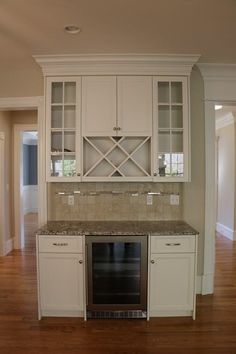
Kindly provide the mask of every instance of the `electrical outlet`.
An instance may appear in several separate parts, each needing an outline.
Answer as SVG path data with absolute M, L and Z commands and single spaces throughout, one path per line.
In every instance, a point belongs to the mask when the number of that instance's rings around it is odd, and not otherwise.
M 152 205 L 153 203 L 153 195 L 147 194 L 147 205 Z
M 170 194 L 170 205 L 179 205 L 179 195 L 172 194 L 171 196 Z
M 68 198 L 68 205 L 73 206 L 74 204 L 74 195 L 69 195 Z

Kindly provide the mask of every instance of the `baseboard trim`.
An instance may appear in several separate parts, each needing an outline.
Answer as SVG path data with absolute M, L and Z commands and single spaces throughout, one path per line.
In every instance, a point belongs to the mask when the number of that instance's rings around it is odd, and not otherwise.
M 197 277 L 196 284 L 196 293 L 198 294 L 202 294 L 202 276 L 198 275 Z
M 209 273 L 207 274 L 203 274 L 202 277 L 202 289 L 201 294 L 204 295 L 213 294 L 214 290 L 214 275 L 213 273 Z
M 221 233 L 221 234 L 229 239 L 234 241 L 235 239 L 236 241 L 236 230 L 234 230 L 220 223 L 218 223 L 217 222 L 216 227 L 217 232 Z
M 13 250 L 13 244 L 14 246 L 13 238 L 10 239 L 6 241 L 5 240 L 4 247 L 4 255 L 6 255 Z

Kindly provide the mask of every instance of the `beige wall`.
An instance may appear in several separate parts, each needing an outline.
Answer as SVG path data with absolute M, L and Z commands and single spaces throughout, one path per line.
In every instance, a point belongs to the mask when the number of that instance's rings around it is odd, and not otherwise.
M 203 81 L 198 69 L 194 67 L 191 76 L 190 92 L 191 98 L 191 182 L 184 183 L 183 188 L 183 219 L 200 232 L 199 239 L 198 272 L 198 274 L 202 274 L 203 269 L 204 243 L 205 206 L 205 147 L 204 110 L 204 100 L 203 102 L 204 92 Z
M 107 183 L 98 182 L 100 183 L 52 183 L 48 184 L 48 219 L 51 220 L 172 220 L 178 220 L 182 219 L 182 188 L 181 183 L 130 183 L 126 182 L 120 183 L 111 182 Z M 162 196 L 153 196 L 153 205 L 147 205 L 146 199 L 146 195 L 132 196 L 129 194 L 124 194 L 115 196 L 102 194 L 98 196 L 75 196 L 75 206 L 68 206 L 68 197 L 56 194 L 63 191 L 69 192 L 75 190 L 79 190 L 87 194 L 96 191 L 106 191 L 137 192 L 141 193 L 146 191 L 163 192 L 168 195 Z M 180 194 L 180 206 L 170 205 L 170 198 L 169 194 Z
M 216 134 L 218 138 L 218 194 L 217 223 L 218 223 L 231 229 L 233 231 L 235 227 L 234 223 L 235 187 L 235 130 L 234 123 L 231 124 L 218 130 L 217 129 Z
M 13 130 L 14 124 L 33 124 L 37 123 L 37 111 L 30 110 L 26 111 L 20 110 L 22 111 L 12 111 L 0 112 L 0 131 L 5 131 L 5 149 L 6 153 L 5 160 L 6 186 L 6 197 L 5 201 L 7 218 L 6 220 L 7 224 L 7 231 L 6 240 L 12 238 L 14 235 L 14 217 L 13 212 L 14 208 L 13 199 L 14 198 L 13 191 Z
M 39 96 L 43 96 L 43 75 L 41 70 L 35 63 L 35 67 L 30 70 L 22 70 L 12 69 L 8 71 L 2 71 L 0 67 L 0 76 L 1 80 L 0 87 L 0 97 L 18 97 Z

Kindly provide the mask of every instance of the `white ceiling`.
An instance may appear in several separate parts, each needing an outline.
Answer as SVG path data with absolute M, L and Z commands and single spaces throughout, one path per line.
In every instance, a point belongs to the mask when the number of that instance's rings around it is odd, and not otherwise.
M 236 63 L 236 0 L 115 0 L 0 0 L 0 62 L 1 68 L 14 68 L 19 69 L 36 65 L 31 56 L 35 54 L 126 53 L 158 53 L 201 54 L 200 62 L 211 62 Z M 82 32 L 77 35 L 69 35 L 63 31 L 64 25 L 75 24 L 81 26 Z

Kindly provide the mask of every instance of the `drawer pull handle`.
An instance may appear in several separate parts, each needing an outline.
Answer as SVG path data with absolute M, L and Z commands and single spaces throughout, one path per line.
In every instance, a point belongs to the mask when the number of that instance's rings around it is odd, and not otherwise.
M 68 246 L 68 243 L 53 243 L 54 246 Z
M 179 246 L 182 244 L 180 243 L 166 243 L 166 246 Z
M 153 260 L 151 260 L 151 264 L 154 264 L 156 262 Z

